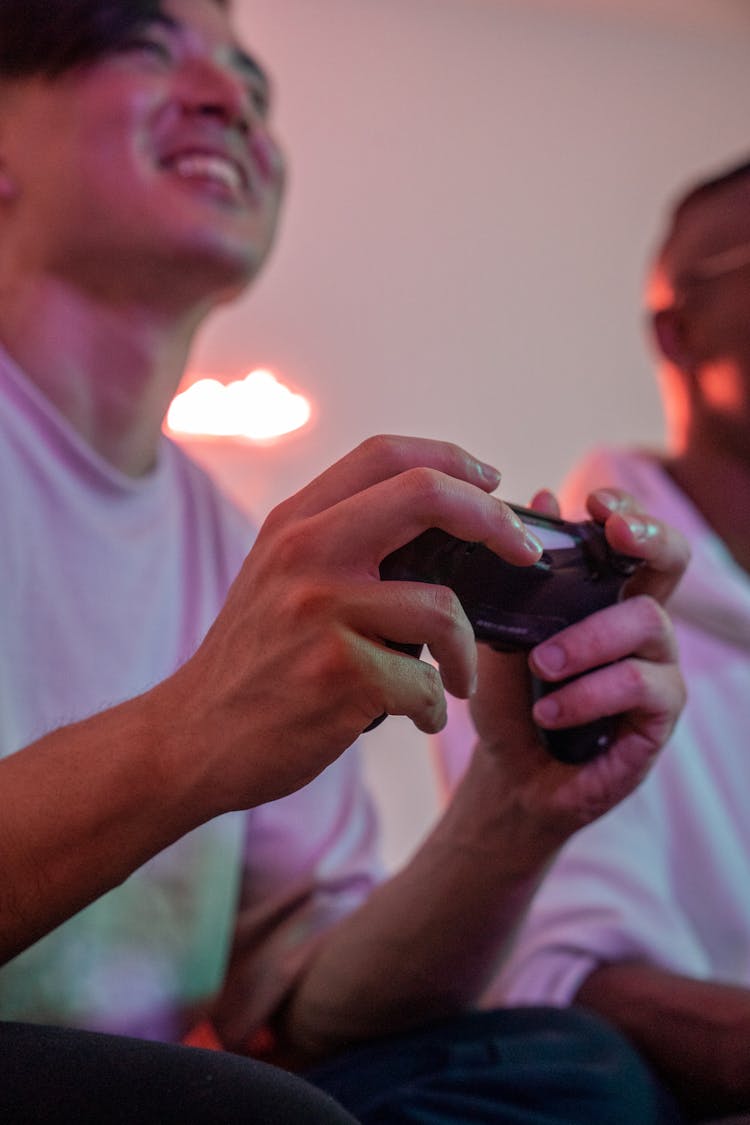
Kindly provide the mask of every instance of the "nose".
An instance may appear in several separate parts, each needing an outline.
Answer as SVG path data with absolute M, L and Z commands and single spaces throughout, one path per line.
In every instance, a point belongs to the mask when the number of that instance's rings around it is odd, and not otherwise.
M 275 185 L 277 190 L 282 191 L 286 170 L 283 152 L 269 128 L 265 100 L 268 92 L 264 85 L 256 88 L 253 77 L 230 65 L 207 57 L 197 57 L 184 61 L 180 74 L 181 87 L 178 96 L 184 112 L 205 120 L 212 120 L 221 127 L 232 129 L 243 138 L 255 167 L 263 182 Z
M 213 118 L 245 135 L 249 135 L 263 120 L 263 115 L 256 102 L 247 77 L 230 67 L 205 59 L 192 59 L 184 66 L 182 74 L 182 102 L 190 112 Z

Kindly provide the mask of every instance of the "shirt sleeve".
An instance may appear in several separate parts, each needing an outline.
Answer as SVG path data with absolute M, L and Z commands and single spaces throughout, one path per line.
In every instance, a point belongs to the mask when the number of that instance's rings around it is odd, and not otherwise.
M 212 1016 L 224 1043 L 232 1049 L 242 1051 L 254 1033 L 268 1021 L 286 999 L 328 929 L 359 906 L 383 876 L 376 811 L 365 786 L 360 752 L 355 745 L 303 790 L 249 813 L 236 931 L 225 987 Z
M 624 961 L 642 961 L 700 979 L 712 973 L 706 951 L 676 900 L 673 865 L 677 852 L 665 835 L 674 828 L 664 809 L 665 787 L 658 764 L 650 776 L 635 793 L 613 811 L 581 831 L 567 843 L 552 866 L 534 900 L 507 961 L 484 998 L 488 1006 L 542 1004 L 565 1006 L 572 1002 L 583 981 L 599 964 Z

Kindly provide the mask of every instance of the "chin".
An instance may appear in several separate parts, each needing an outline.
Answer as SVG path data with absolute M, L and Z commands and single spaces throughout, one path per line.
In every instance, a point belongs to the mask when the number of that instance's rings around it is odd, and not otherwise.
M 193 239 L 189 245 L 173 246 L 171 252 L 167 253 L 165 265 L 172 276 L 170 284 L 177 290 L 182 289 L 194 293 L 197 298 L 224 303 L 237 297 L 254 281 L 266 262 L 271 244 L 259 247 L 255 244 L 227 239 L 206 238 L 197 241 Z

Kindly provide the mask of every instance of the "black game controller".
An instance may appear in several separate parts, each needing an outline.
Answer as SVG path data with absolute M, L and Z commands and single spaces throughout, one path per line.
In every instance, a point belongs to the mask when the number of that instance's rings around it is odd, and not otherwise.
M 430 529 L 384 558 L 379 568 L 382 580 L 418 581 L 448 586 L 456 593 L 479 641 L 501 651 L 526 651 L 565 627 L 618 600 L 625 582 L 642 561 L 613 551 L 606 540 L 602 525 L 591 521 L 571 522 L 542 515 L 527 508 L 509 505 L 532 530 L 545 548 L 541 558 L 531 566 L 516 566 L 505 561 L 481 544 L 463 541 L 437 529 Z M 615 720 L 608 717 L 579 727 L 540 733 L 551 755 L 567 763 L 582 763 L 605 751 L 612 741 Z M 532 678 L 535 699 L 561 686 Z M 408 654 L 420 656 L 422 645 L 393 645 Z

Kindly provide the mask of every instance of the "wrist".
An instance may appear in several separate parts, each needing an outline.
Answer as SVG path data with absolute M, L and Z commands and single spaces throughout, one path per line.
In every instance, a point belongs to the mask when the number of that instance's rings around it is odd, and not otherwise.
M 502 754 L 480 741 L 475 748 L 470 764 L 456 790 L 440 827 L 451 835 L 454 844 L 486 856 L 493 865 L 501 864 L 505 878 L 523 880 L 536 877 L 545 869 L 570 834 L 541 806 L 531 779 L 519 780 L 516 770 L 510 772 Z
M 235 808 L 229 790 L 220 783 L 226 773 L 214 759 L 215 751 L 222 741 L 218 733 L 219 725 L 208 722 L 195 694 L 178 673 L 133 701 L 139 708 L 143 743 L 147 749 L 154 789 L 163 794 L 165 808 L 170 808 L 183 823 L 183 832 Z M 207 727 L 212 727 L 213 737 L 207 733 Z

